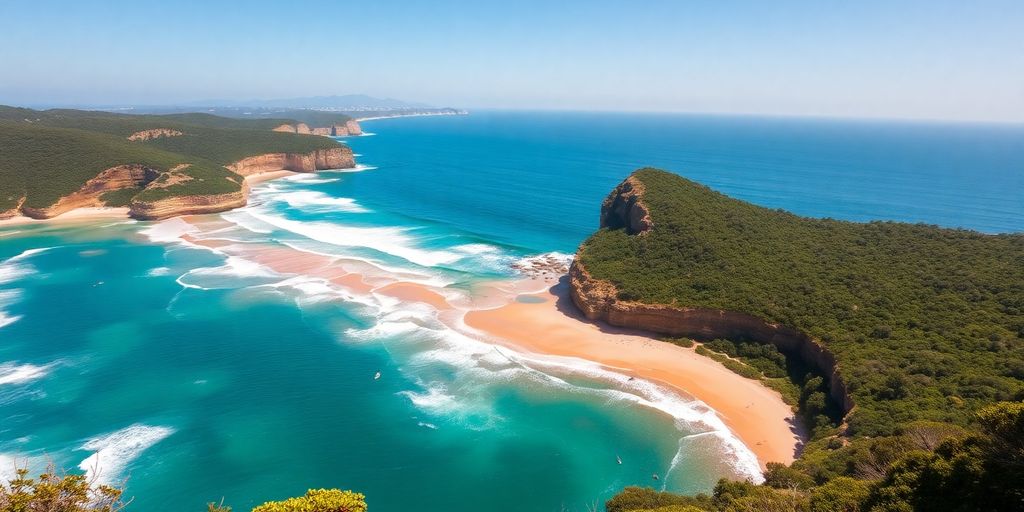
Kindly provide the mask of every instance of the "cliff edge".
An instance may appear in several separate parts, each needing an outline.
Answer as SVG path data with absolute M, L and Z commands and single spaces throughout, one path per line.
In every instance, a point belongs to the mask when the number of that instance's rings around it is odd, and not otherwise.
M 839 372 L 835 355 L 812 337 L 796 329 L 770 322 L 750 314 L 730 310 L 648 303 L 621 298 L 618 288 L 610 281 L 593 277 L 585 265 L 586 242 L 579 249 L 569 271 L 570 294 L 575 305 L 589 320 L 599 320 L 614 326 L 637 329 L 674 337 L 682 336 L 704 341 L 720 338 L 735 340 L 748 340 L 772 344 L 785 354 L 795 355 L 818 374 L 827 379 L 829 394 L 834 402 L 840 406 L 844 415 L 853 409 L 854 403 Z M 634 174 L 618 185 L 603 201 L 600 216 L 600 229 L 621 229 L 631 236 L 644 236 L 657 228 L 645 199 L 645 184 Z

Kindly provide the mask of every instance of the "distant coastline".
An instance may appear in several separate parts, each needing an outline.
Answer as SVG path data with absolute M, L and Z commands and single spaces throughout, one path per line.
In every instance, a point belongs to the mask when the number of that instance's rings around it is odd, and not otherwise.
M 454 109 L 449 111 L 424 112 L 412 113 L 401 113 L 386 115 L 382 115 L 362 117 L 355 117 L 354 119 L 359 122 L 407 117 L 447 116 L 469 115 L 469 112 L 465 110 L 458 110 Z

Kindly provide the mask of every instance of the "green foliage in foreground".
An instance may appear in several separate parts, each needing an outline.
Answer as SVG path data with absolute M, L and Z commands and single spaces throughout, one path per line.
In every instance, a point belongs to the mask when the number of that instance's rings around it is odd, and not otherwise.
M 627 488 L 606 503 L 607 512 L 683 510 L 725 511 L 890 512 L 919 510 L 964 512 L 1024 510 L 1024 402 L 997 404 L 984 408 L 975 416 L 980 430 L 976 433 L 938 428 L 938 424 L 922 425 L 899 436 L 861 441 L 843 448 L 846 452 L 836 474 L 823 478 L 821 474 L 809 475 L 807 465 L 796 463 L 791 467 L 769 463 L 764 486 L 741 482 L 720 481 L 711 495 L 681 496 L 635 487 Z
M 308 153 L 315 150 L 340 147 L 336 141 L 325 137 L 274 132 L 269 129 L 289 120 L 246 120 L 222 118 L 205 114 L 179 114 L 164 116 L 140 116 L 73 110 L 39 111 L 0 106 L 0 212 L 12 208 L 24 197 L 28 206 L 40 208 L 52 205 L 61 197 L 76 191 L 87 181 L 107 168 L 128 164 L 142 164 L 161 171 L 167 171 L 179 164 L 191 164 L 181 172 L 192 179 L 170 187 L 150 190 L 143 198 L 150 200 L 173 196 L 200 194 L 219 194 L 240 190 L 241 178 L 222 166 L 249 156 L 277 152 Z M 143 141 L 130 141 L 126 138 L 134 132 L 158 128 L 179 130 L 184 135 Z M 105 196 L 115 206 L 126 205 L 142 190 L 130 189 Z
M 362 494 L 334 489 L 318 489 L 310 490 L 303 496 L 276 502 L 268 502 L 254 508 L 251 512 L 365 512 L 367 507 Z
M 860 223 L 805 218 L 732 199 L 669 172 L 644 168 L 633 175 L 643 183 L 654 229 L 641 236 L 630 236 L 623 230 L 602 229 L 585 242 L 580 257 L 593 277 L 614 282 L 622 299 L 741 311 L 802 330 L 825 344 L 838 358 L 840 370 L 857 406 L 848 419 L 850 435 L 891 435 L 908 422 L 922 419 L 963 424 L 974 410 L 996 401 L 1024 399 L 1024 235 L 986 235 L 970 231 L 891 222 Z
M 122 491 L 115 487 L 104 485 L 92 485 L 84 475 L 76 474 L 64 475 L 58 474 L 52 466 L 36 479 L 29 478 L 27 469 L 21 468 L 17 470 L 14 478 L 7 482 L 0 482 L 0 512 L 114 512 L 120 510 L 126 505 L 121 499 Z

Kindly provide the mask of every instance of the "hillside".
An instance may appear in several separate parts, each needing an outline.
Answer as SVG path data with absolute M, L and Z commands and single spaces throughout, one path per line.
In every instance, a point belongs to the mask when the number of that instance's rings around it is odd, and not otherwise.
M 807 218 L 738 201 L 666 171 L 642 168 L 613 191 L 603 204 L 600 230 L 581 245 L 570 277 L 575 301 L 588 317 L 618 325 L 707 341 L 698 351 L 722 360 L 725 354 L 733 358 L 730 368 L 757 378 L 788 377 L 792 383 L 778 388 L 789 395 L 812 434 L 805 454 L 793 466 L 820 484 L 840 475 L 867 477 L 859 457 L 890 441 L 899 445 L 913 429 L 926 425 L 937 432 L 974 431 L 979 410 L 994 403 L 1024 399 L 1024 234 L 990 235 L 926 225 L 889 222 L 860 223 Z M 873 476 L 877 478 L 892 468 L 882 463 Z
M 140 212 L 145 201 L 187 197 L 198 201 L 188 211 L 215 211 L 222 206 L 244 204 L 245 189 L 242 177 L 225 167 L 248 158 L 268 154 L 281 154 L 305 157 L 311 162 L 282 167 L 300 171 L 351 166 L 351 150 L 331 139 L 312 135 L 271 131 L 276 127 L 297 121 L 286 119 L 245 120 L 224 118 L 205 114 L 144 115 L 140 116 L 73 110 L 40 111 L 0 106 L 0 213 L 8 216 L 20 213 L 36 217 L 51 217 L 80 206 L 128 206 L 138 202 Z

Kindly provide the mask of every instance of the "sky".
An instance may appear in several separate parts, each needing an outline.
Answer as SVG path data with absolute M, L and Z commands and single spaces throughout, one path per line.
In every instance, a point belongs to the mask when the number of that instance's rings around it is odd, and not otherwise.
M 366 94 L 461 108 L 658 111 L 1024 122 L 1024 0 L 785 1 L 739 0 L 693 1 L 458 0 L 406 1 L 370 0 L 153 2 L 13 0 L 0 3 L 0 103 L 23 105 L 166 105 L 214 98 L 243 99 L 345 94 Z

